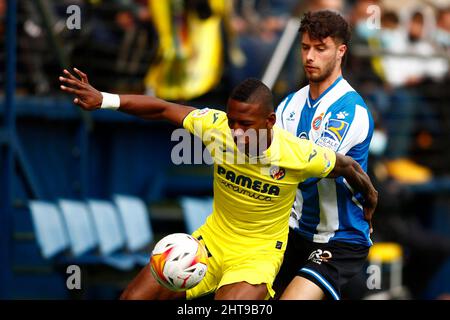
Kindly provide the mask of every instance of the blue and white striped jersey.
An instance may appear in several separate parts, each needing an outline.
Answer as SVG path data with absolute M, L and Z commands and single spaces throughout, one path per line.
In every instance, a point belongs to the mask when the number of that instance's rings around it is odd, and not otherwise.
M 358 162 L 365 171 L 367 170 L 368 152 L 374 126 L 371 114 L 360 95 L 353 89 L 345 79 L 339 77 L 318 99 L 313 100 L 309 93 L 309 85 L 289 95 L 281 102 L 276 111 L 277 117 L 277 125 L 299 137 L 312 140 L 318 145 L 329 147 L 336 152 L 350 156 Z M 361 203 L 363 199 L 360 194 L 354 194 L 351 187 L 343 177 L 335 179 L 310 179 L 300 184 L 292 210 L 290 226 L 309 240 L 319 243 L 326 243 L 330 241 L 348 242 L 369 246 L 373 243 L 370 238 L 368 223 L 364 220 L 363 209 Z

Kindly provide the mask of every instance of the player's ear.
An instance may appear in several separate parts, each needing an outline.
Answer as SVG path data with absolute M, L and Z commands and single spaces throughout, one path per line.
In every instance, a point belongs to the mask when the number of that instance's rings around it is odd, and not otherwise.
M 271 112 L 268 116 L 266 120 L 267 122 L 267 127 L 268 129 L 272 129 L 273 125 L 274 126 L 276 122 L 276 116 L 275 112 Z
M 341 44 L 340 46 L 339 44 L 338 51 L 338 55 L 340 59 L 342 59 L 347 51 L 347 45 L 343 44 Z

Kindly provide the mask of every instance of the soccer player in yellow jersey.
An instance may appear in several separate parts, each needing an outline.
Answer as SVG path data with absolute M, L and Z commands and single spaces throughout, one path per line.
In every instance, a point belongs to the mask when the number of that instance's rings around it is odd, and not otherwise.
M 192 235 L 202 240 L 209 253 L 207 276 L 197 286 L 185 292 L 173 292 L 159 285 L 152 275 L 147 264 L 121 295 L 121 299 L 168 299 L 185 298 L 190 299 L 213 293 L 216 299 L 264 299 L 274 295 L 272 284 L 282 262 L 288 234 L 288 221 L 298 184 L 311 177 L 319 178 L 344 176 L 351 186 L 365 196 L 365 218 L 370 220 L 377 203 L 377 194 L 369 178 L 354 160 L 299 138 L 275 126 L 276 117 L 274 112 L 272 95 L 269 89 L 257 79 L 247 79 L 234 89 L 228 100 L 227 112 L 211 109 L 200 109 L 167 102 L 153 97 L 136 95 L 115 95 L 98 91 L 89 84 L 87 75 L 75 68 L 80 80 L 65 69 L 60 79 L 62 90 L 75 95 L 74 103 L 86 110 L 111 108 L 146 119 L 166 119 L 200 137 L 211 152 L 214 163 L 214 200 L 213 211 L 203 226 Z

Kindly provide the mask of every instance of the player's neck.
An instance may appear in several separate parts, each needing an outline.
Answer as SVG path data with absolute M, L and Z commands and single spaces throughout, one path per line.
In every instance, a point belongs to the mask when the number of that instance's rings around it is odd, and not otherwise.
M 339 68 L 337 71 L 332 73 L 329 77 L 324 80 L 320 82 L 314 82 L 310 81 L 309 84 L 310 85 L 309 90 L 311 98 L 314 100 L 318 99 L 322 93 L 324 93 L 338 78 L 342 76 L 342 72 Z
M 272 144 L 273 136 L 273 129 L 269 129 L 268 131 L 267 129 L 266 146 L 267 146 L 266 150 L 263 151 L 265 151 L 270 148 L 271 144 Z
M 268 129 L 266 134 L 265 137 L 261 136 L 262 141 L 258 141 L 257 156 L 263 156 L 265 151 L 266 152 L 269 149 L 272 143 L 273 135 L 273 129 Z
M 246 148 L 244 152 L 248 157 L 258 157 L 263 156 L 265 152 L 269 149 L 272 143 L 273 137 L 273 129 L 269 129 L 271 130 L 267 130 L 267 134 L 265 135 L 259 136 L 261 140 L 257 141 L 257 147 L 254 154 L 251 152 L 250 148 Z

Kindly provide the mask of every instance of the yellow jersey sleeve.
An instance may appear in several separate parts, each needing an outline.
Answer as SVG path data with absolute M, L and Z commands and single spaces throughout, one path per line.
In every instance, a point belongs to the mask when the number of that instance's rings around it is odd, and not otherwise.
M 297 145 L 303 150 L 297 153 L 301 158 L 299 159 L 299 163 L 303 162 L 304 166 L 302 172 L 303 179 L 305 180 L 309 178 L 323 178 L 327 176 L 333 169 L 335 165 L 336 161 L 336 155 L 334 151 L 328 148 L 319 146 L 315 144 L 309 140 L 303 139 L 299 139 L 303 142 Z
M 219 127 L 227 118 L 225 112 L 218 110 L 206 108 L 201 109 L 197 109 L 192 111 L 187 115 L 183 121 L 183 127 L 191 133 L 201 138 L 203 137 L 204 133 L 208 130 Z

